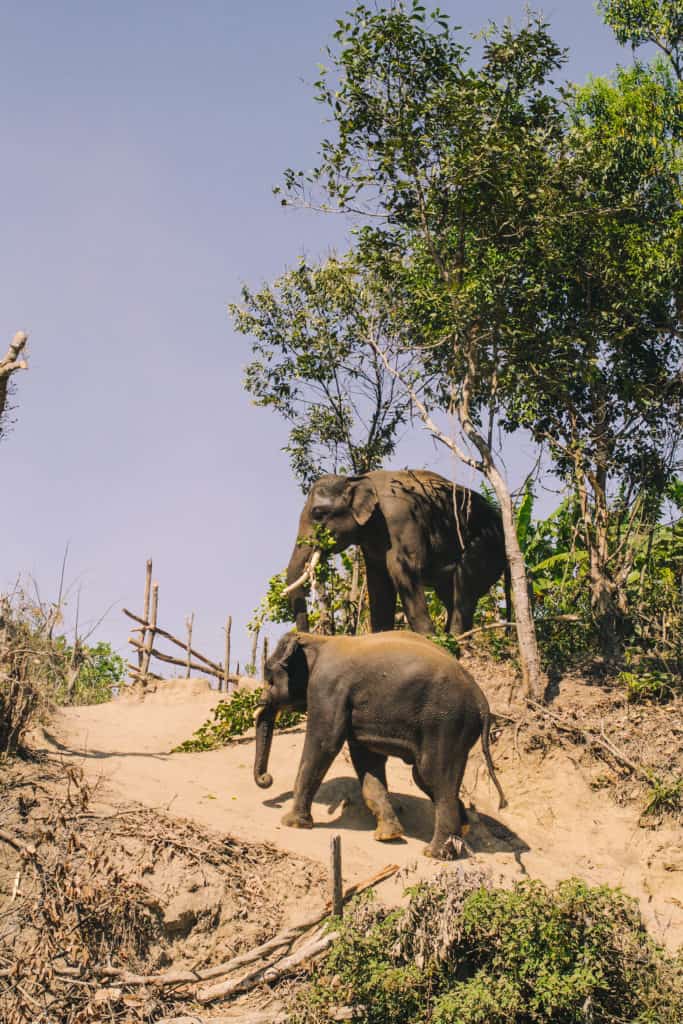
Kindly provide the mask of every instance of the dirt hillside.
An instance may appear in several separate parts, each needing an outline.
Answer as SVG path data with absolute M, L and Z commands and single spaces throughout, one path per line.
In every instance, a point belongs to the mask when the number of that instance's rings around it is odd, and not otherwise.
M 303 727 L 275 734 L 270 763 L 275 785 L 268 791 L 258 789 L 252 779 L 254 744 L 251 735 L 219 751 L 170 755 L 169 751 L 204 722 L 220 697 L 203 681 L 169 680 L 142 701 L 120 700 L 102 705 L 61 709 L 42 738 L 42 747 L 82 766 L 91 782 L 97 781 L 117 800 L 130 799 L 186 817 L 214 831 L 257 842 L 272 842 L 278 849 L 328 864 L 330 835 L 341 833 L 345 883 L 354 882 L 393 862 L 405 868 L 401 878 L 384 883 L 380 891 L 385 901 L 399 900 L 406 881 L 433 875 L 440 867 L 420 854 L 431 835 L 433 816 L 430 803 L 414 785 L 409 768 L 399 761 L 389 761 L 389 785 L 407 835 L 400 841 L 385 845 L 373 841 L 374 822 L 364 807 L 346 748 L 338 757 L 315 799 L 313 831 L 283 828 L 279 821 L 291 798 L 291 789 L 303 742 Z M 574 874 L 593 884 L 618 885 L 639 900 L 646 923 L 657 939 L 673 949 L 683 942 L 683 850 L 680 830 L 672 820 L 643 828 L 642 805 L 622 795 L 623 805 L 616 802 L 614 789 L 604 786 L 604 767 L 564 747 L 525 742 L 509 727 L 492 749 L 509 807 L 497 810 L 497 796 L 484 767 L 479 745 L 472 753 L 465 778 L 463 800 L 475 810 L 469 839 L 473 863 L 488 867 L 496 884 L 528 876 L 552 883 Z M 475 672 L 495 711 L 508 712 L 509 678 L 475 665 Z M 566 682 L 557 707 L 589 706 L 602 696 L 582 684 Z

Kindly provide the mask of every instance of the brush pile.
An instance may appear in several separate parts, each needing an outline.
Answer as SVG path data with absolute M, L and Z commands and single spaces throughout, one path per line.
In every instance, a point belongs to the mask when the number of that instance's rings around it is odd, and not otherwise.
M 38 765 L 15 761 L 4 774 L 0 789 L 0 1019 L 7 1024 L 78 1024 L 82 1022 L 156 1020 L 181 1009 L 246 991 L 264 982 L 264 974 L 291 952 L 297 940 L 310 939 L 311 922 L 284 930 L 275 942 L 269 941 L 296 907 L 323 904 L 323 869 L 301 858 L 286 857 L 267 845 L 254 846 L 209 834 L 185 821 L 143 808 L 108 808 L 109 814 L 84 781 L 81 769 L 47 762 Z M 251 980 L 244 982 L 244 964 L 250 964 Z

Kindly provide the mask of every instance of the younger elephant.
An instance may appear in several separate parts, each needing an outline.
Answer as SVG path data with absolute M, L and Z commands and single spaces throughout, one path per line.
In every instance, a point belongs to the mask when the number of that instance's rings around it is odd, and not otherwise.
M 414 782 L 435 803 L 435 827 L 431 843 L 424 849 L 425 855 L 447 860 L 454 845 L 450 837 L 461 836 L 466 818 L 459 791 L 470 749 L 480 736 L 485 760 L 503 807 L 507 805 L 493 768 L 489 748 L 490 710 L 485 696 L 474 680 L 451 655 L 426 638 L 411 632 L 386 632 L 355 637 L 314 635 L 292 632 L 282 637 L 265 667 L 267 685 L 257 715 L 254 775 L 257 785 L 265 789 L 273 784 L 267 769 L 275 719 L 280 709 L 289 708 L 308 712 L 305 742 L 294 789 L 293 808 L 282 819 L 290 827 L 313 828 L 311 805 L 316 792 L 346 739 L 364 800 L 377 822 L 375 838 L 382 841 L 399 837 L 404 832 L 387 796 L 386 757 L 395 756 L 412 765 Z

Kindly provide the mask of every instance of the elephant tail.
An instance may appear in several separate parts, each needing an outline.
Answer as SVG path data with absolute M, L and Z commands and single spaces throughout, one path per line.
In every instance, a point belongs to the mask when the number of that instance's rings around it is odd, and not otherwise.
M 511 583 L 511 576 L 509 563 L 505 555 L 504 581 L 505 609 L 506 621 L 511 623 L 512 619 Z
M 489 741 L 489 737 L 491 718 L 490 712 L 487 709 L 483 714 L 481 741 L 485 760 L 489 774 L 496 788 L 499 795 L 499 809 L 504 809 L 507 805 L 507 801 L 501 786 L 496 775 L 490 752 Z

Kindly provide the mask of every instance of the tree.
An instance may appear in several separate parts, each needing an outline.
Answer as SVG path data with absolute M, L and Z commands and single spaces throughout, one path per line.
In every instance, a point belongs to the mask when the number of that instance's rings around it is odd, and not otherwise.
M 6 354 L 0 361 L 0 438 L 5 430 L 3 421 L 8 411 L 8 396 L 12 376 L 16 371 L 29 368 L 25 359 L 20 358 L 28 339 L 28 335 L 24 331 L 20 331 L 15 334 Z
M 341 260 L 331 258 L 317 267 L 305 261 L 256 293 L 245 286 L 241 304 L 229 306 L 237 331 L 252 337 L 254 358 L 245 370 L 245 386 L 258 405 L 273 408 L 291 425 L 287 450 L 294 473 L 304 491 L 324 472 L 360 473 L 379 468 L 395 449 L 397 432 L 409 416 L 410 402 L 399 390 L 392 375 L 366 345 L 369 337 L 384 337 L 390 325 L 385 313 L 375 302 L 366 277 L 349 256 Z M 411 357 L 399 355 L 391 366 L 407 370 Z
M 654 45 L 666 56 L 679 81 L 683 81 L 683 0 L 599 0 L 598 9 L 603 13 L 605 21 L 613 30 L 618 40 L 622 45 L 629 43 L 635 49 L 647 43 Z
M 435 435 L 489 479 L 502 508 L 516 604 L 520 649 L 528 684 L 538 691 L 538 663 L 510 494 L 494 457 L 492 442 L 495 421 L 508 431 L 522 426 L 550 450 L 554 470 L 574 487 L 581 503 L 586 546 L 590 556 L 592 605 L 606 655 L 617 654 L 625 630 L 624 581 L 630 570 L 630 536 L 654 512 L 673 467 L 680 428 L 681 253 L 679 99 L 671 76 L 663 67 L 630 69 L 559 96 L 550 78 L 564 57 L 540 19 L 532 17 L 522 30 L 489 28 L 477 70 L 438 9 L 428 20 L 420 3 L 373 12 L 361 5 L 340 23 L 330 66 L 318 82 L 318 98 L 330 107 L 338 136 L 322 143 L 320 166 L 308 177 L 289 171 L 285 179 L 293 201 L 310 202 L 310 187 L 323 187 L 325 202 L 360 217 L 358 256 L 384 286 L 383 299 L 396 323 L 389 335 L 418 351 L 432 383 L 429 387 L 407 386 L 421 417 Z M 467 450 L 438 428 L 430 411 L 451 408 L 471 448 Z
M 527 690 L 539 697 L 543 687 L 523 559 L 517 539 L 510 490 L 493 453 L 493 429 L 498 413 L 498 380 L 506 343 L 524 333 L 533 304 L 527 284 L 530 247 L 529 227 L 536 205 L 536 190 L 553 163 L 553 143 L 561 138 L 562 122 L 558 99 L 550 92 L 551 75 L 562 63 L 562 53 L 540 20 L 533 19 L 517 34 L 508 27 L 489 33 L 480 69 L 471 67 L 469 48 L 461 43 L 438 8 L 428 19 L 420 3 L 374 11 L 362 5 L 339 23 L 328 69 L 322 69 L 317 98 L 330 109 L 338 134 L 322 143 L 320 165 L 309 177 L 289 171 L 285 179 L 290 201 L 310 202 L 310 187 L 323 187 L 326 204 L 359 216 L 357 256 L 371 271 L 395 326 L 388 338 L 420 356 L 429 384 L 401 380 L 431 433 L 487 477 L 500 503 L 515 604 L 520 654 Z M 430 413 L 433 408 L 451 409 L 469 446 L 438 428 Z M 396 348 L 373 343 L 388 372 L 402 376 L 395 366 Z

